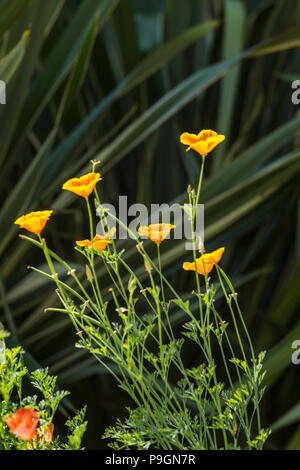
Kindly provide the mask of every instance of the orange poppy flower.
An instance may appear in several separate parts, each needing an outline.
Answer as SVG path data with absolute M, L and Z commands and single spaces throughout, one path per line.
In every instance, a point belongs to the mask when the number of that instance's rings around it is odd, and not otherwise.
M 31 408 L 20 408 L 9 417 L 5 417 L 4 420 L 11 432 L 19 438 L 25 441 L 30 441 L 36 437 L 37 432 L 38 416 L 38 412 Z
M 96 234 L 92 241 L 91 241 L 87 239 L 79 241 L 75 241 L 78 246 L 92 248 L 100 252 L 104 249 L 105 249 L 108 243 L 112 243 L 112 242 L 108 233 L 106 236 L 101 236 Z
M 195 266 L 195 262 L 185 262 L 183 265 L 183 269 L 192 271 L 196 271 L 196 269 L 198 273 L 202 275 L 206 275 L 210 273 L 214 266 L 214 265 L 218 264 L 221 259 L 225 249 L 226 248 L 222 247 L 210 253 L 206 253 L 196 259 L 196 268 Z
M 79 178 L 73 178 L 64 183 L 62 189 L 70 191 L 80 196 L 84 197 L 88 197 L 93 191 L 96 184 L 102 179 L 100 173 L 96 173 L 92 172 L 82 176 Z
M 164 223 L 160 224 L 152 224 L 148 226 L 140 226 L 138 230 L 140 236 L 145 236 L 147 237 L 157 244 L 160 244 L 169 234 L 171 230 L 175 228 L 175 225 L 168 224 Z
M 193 134 L 186 132 L 180 135 L 180 140 L 182 144 L 188 145 L 187 152 L 192 148 L 194 150 L 202 156 L 206 156 L 210 152 L 218 145 L 225 140 L 225 136 L 217 134 L 217 132 L 210 130 L 203 130 L 198 134 Z
M 53 211 L 49 210 L 51 211 L 42 211 L 32 212 L 26 215 L 24 215 L 18 218 L 14 223 L 20 226 L 20 228 L 23 228 L 35 234 L 39 234 L 42 231 L 50 217 Z

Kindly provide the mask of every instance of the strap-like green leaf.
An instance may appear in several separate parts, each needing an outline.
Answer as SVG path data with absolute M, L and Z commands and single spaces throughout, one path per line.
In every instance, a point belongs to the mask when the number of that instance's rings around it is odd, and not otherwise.
M 24 56 L 28 43 L 30 39 L 30 30 L 26 30 L 18 43 L 9 53 L 0 60 L 0 80 L 4 81 L 7 84 L 10 80 L 19 66 Z

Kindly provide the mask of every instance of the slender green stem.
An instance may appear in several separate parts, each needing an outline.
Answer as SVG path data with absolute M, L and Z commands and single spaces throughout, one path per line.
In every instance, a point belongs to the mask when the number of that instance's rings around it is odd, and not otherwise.
M 157 247 L 158 262 L 160 277 L 160 281 L 161 291 L 163 303 L 164 309 L 165 307 L 165 297 L 163 281 L 162 272 L 161 258 L 160 253 L 160 245 L 158 242 Z

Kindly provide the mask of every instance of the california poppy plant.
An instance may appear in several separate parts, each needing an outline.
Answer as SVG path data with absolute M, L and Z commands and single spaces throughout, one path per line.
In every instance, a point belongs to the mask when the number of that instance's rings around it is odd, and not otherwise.
M 206 253 L 196 259 L 196 264 L 195 266 L 195 262 L 186 262 L 182 265 L 184 270 L 197 271 L 200 275 L 205 275 L 209 274 L 215 265 L 218 264 L 221 259 L 225 249 L 226 248 L 222 247 L 210 253 Z
M 73 178 L 64 183 L 62 189 L 70 191 L 80 196 L 84 197 L 88 197 L 92 193 L 94 189 L 96 184 L 102 179 L 100 173 L 96 173 L 92 172 L 82 176 L 79 178 Z
M 7 425 L 12 433 L 22 440 L 26 441 L 30 441 L 36 437 L 37 432 L 38 416 L 38 412 L 31 408 L 20 408 L 9 417 L 5 417 L 4 420 Z
M 35 234 L 39 234 L 42 231 L 50 217 L 53 211 L 49 210 L 51 211 L 42 211 L 32 212 L 26 215 L 24 215 L 18 218 L 15 222 L 15 224 L 19 225 L 20 227 L 25 229 Z
M 165 223 L 160 223 L 162 224 L 151 224 L 148 226 L 140 226 L 138 230 L 140 236 L 145 236 L 147 237 L 157 244 L 160 244 L 169 234 L 171 230 L 175 228 L 175 225 L 173 225 Z
M 225 140 L 225 135 L 220 135 L 216 132 L 211 130 L 202 130 L 198 135 L 186 132 L 180 135 L 180 140 L 182 144 L 188 145 L 187 152 L 191 149 L 195 150 L 198 153 L 202 156 L 206 156 L 209 153 L 218 145 Z

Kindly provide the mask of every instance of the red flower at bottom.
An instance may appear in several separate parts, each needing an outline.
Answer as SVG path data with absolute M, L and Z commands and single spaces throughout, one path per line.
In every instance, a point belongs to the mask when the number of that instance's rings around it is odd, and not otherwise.
M 11 432 L 19 438 L 25 441 L 30 441 L 36 437 L 37 432 L 38 416 L 38 412 L 31 408 L 20 408 L 10 417 L 5 417 L 4 420 Z

